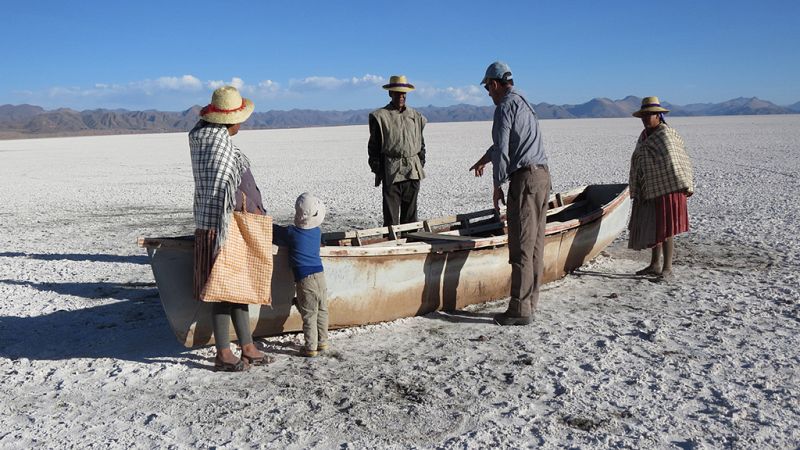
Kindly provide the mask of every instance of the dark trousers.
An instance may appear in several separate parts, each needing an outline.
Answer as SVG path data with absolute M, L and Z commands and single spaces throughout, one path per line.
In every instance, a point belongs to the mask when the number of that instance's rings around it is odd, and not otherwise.
M 548 169 L 544 165 L 519 169 L 511 174 L 507 197 L 507 205 L 509 261 L 512 266 L 511 294 L 507 315 L 514 317 L 529 317 L 537 307 L 544 266 L 543 256 L 546 219 L 551 181 Z
M 417 222 L 417 199 L 420 186 L 420 180 L 407 180 L 388 185 L 383 182 L 383 226 L 394 225 L 413 222 Z

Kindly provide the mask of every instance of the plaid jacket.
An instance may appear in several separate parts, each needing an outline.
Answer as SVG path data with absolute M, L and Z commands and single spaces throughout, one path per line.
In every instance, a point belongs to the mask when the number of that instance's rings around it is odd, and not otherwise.
M 648 136 L 643 132 L 638 141 L 631 158 L 629 181 L 630 197 L 646 200 L 653 199 L 669 193 L 685 191 L 694 192 L 693 173 L 690 159 L 685 149 L 684 141 L 677 132 L 666 124 L 663 124 Z
M 193 209 L 196 229 L 216 231 L 216 250 L 222 247 L 235 204 L 235 193 L 241 181 L 242 174 L 250 165 L 249 160 L 233 143 L 225 126 L 200 120 L 189 133 L 189 143 L 195 186 L 194 205 Z

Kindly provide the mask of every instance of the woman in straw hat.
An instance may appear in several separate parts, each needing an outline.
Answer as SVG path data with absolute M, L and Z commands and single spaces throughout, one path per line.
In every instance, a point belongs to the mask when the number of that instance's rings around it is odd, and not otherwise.
M 248 212 L 265 214 L 261 196 L 250 169 L 250 161 L 232 142 L 231 137 L 237 134 L 241 124 L 252 114 L 254 107 L 253 102 L 243 98 L 234 86 L 224 86 L 215 90 L 210 103 L 201 110 L 199 121 L 189 133 L 189 142 L 195 185 L 194 201 L 195 237 L 195 268 L 194 281 L 195 297 L 199 298 L 214 261 L 225 239 L 233 210 L 242 210 L 244 200 Z M 212 322 L 217 352 L 215 359 L 215 370 L 242 371 L 250 366 L 269 363 L 272 359 L 259 350 L 253 342 L 249 321 L 249 305 L 215 301 L 213 305 Z M 229 325 L 232 320 L 241 349 L 241 358 L 236 357 L 230 349 Z
M 639 275 L 653 275 L 663 278 L 672 277 L 673 236 L 689 231 L 687 198 L 693 194 L 693 172 L 690 159 L 685 149 L 684 141 L 676 131 L 665 122 L 664 115 L 670 111 L 661 106 L 658 97 L 644 97 L 641 108 L 632 115 L 641 119 L 644 127 L 631 158 L 629 185 L 633 205 L 629 228 L 629 248 L 637 250 L 652 248 L 650 265 L 635 273 Z M 663 263 L 659 264 L 663 256 Z

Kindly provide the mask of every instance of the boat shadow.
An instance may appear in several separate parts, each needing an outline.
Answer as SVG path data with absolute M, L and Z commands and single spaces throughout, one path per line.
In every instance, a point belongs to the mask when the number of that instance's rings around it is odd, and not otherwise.
M 15 257 L 33 259 L 48 261 L 59 261 L 64 260 L 80 262 L 98 262 L 119 263 L 140 264 L 144 265 L 150 263 L 146 255 L 122 255 L 100 254 L 81 254 L 77 253 L 61 254 L 51 254 L 16 252 L 0 252 L 0 257 Z
M 52 312 L 33 316 L 0 316 L 0 357 L 11 359 L 48 360 L 65 360 L 77 358 L 113 358 L 145 363 L 158 362 L 174 362 L 174 357 L 196 359 L 198 363 L 207 361 L 203 358 L 192 354 L 177 342 L 164 315 L 154 282 L 115 283 L 111 282 L 64 283 L 41 283 L 13 280 L 0 280 L 0 285 L 25 286 L 40 291 L 43 296 L 54 293 L 60 295 L 78 297 L 104 303 L 75 310 L 56 309 Z

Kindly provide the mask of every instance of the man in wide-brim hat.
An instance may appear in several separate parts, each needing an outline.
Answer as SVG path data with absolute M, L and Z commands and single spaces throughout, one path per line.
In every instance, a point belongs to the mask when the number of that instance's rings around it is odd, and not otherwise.
M 370 137 L 368 144 L 368 160 L 371 171 L 375 174 L 375 187 L 382 185 L 383 207 L 383 226 L 417 221 L 417 199 L 420 187 L 420 182 L 425 176 L 424 169 L 426 153 L 423 132 L 427 120 L 422 114 L 406 105 L 406 94 L 416 89 L 404 75 L 394 75 L 382 88 L 387 90 L 391 100 L 389 104 L 370 113 L 369 118 Z

